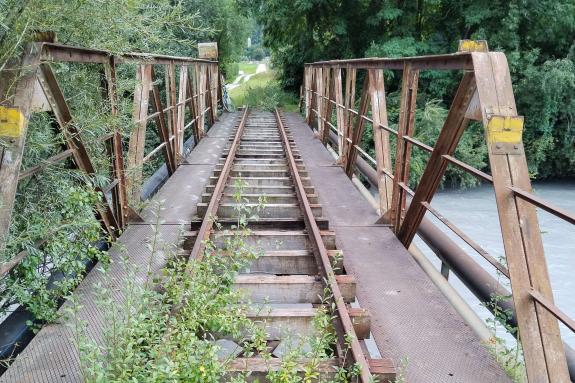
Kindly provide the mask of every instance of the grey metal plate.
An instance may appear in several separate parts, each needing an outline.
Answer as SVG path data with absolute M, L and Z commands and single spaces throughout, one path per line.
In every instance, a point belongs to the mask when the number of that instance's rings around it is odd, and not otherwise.
M 200 201 L 201 195 L 209 179 L 213 172 L 215 165 L 184 165 L 179 167 L 173 175 L 151 200 L 146 203 L 146 207 L 140 213 L 143 219 L 147 222 L 154 222 L 158 209 L 158 204 L 160 207 L 160 219 L 165 223 L 189 223 L 196 212 L 196 205 Z
M 124 301 L 123 281 L 126 276 L 126 270 L 121 261 L 123 256 L 128 255 L 129 263 L 136 266 L 136 283 L 143 284 L 147 275 L 146 266 L 150 260 L 151 252 L 146 243 L 151 240 L 153 232 L 149 225 L 136 225 L 128 227 L 110 252 L 111 262 L 106 278 L 100 270 L 100 263 L 91 271 L 81 283 L 75 293 L 76 298 L 81 306 L 77 314 L 79 320 L 87 322 L 87 337 L 101 343 L 105 320 L 105 312 L 96 304 L 95 284 L 102 283 L 111 289 L 113 299 L 120 303 Z M 82 382 L 77 350 L 72 338 L 74 334 L 70 327 L 74 319 L 62 317 L 58 323 L 47 325 L 41 330 L 0 379 L 0 382 Z M 168 252 L 174 250 L 173 246 L 177 241 L 181 227 L 174 225 L 160 226 L 160 237 L 162 245 L 151 261 L 152 271 L 157 272 L 164 266 Z M 59 311 L 62 316 L 70 305 L 67 301 Z
M 324 214 L 330 219 L 330 226 L 336 231 L 336 244 L 343 252 L 346 271 L 356 276 L 357 284 L 357 295 L 360 305 L 370 310 L 372 317 L 372 332 L 381 354 L 392 358 L 399 367 L 403 358 L 408 358 L 406 380 L 410 382 L 509 382 L 510 380 L 493 359 L 479 340 L 393 234 L 388 227 L 372 225 L 378 217 L 374 210 L 339 167 L 329 167 L 334 161 L 330 154 L 313 135 L 312 131 L 297 113 L 285 113 L 287 125 L 290 129 L 323 207 Z
M 234 112 L 232 113 L 224 113 L 216 123 L 213 127 L 211 127 L 207 133 L 207 136 L 212 137 L 228 137 L 233 129 L 236 117 L 241 115 L 241 112 Z
M 183 164 L 185 165 L 189 164 L 194 165 L 200 164 L 211 165 L 217 164 L 222 151 L 224 150 L 228 143 L 228 139 L 224 137 L 215 137 L 205 136 L 185 160 Z

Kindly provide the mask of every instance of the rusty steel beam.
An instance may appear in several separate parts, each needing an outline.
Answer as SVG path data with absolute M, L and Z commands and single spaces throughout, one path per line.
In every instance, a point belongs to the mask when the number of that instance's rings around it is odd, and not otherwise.
M 538 292 L 534 290 L 530 290 L 530 294 L 533 298 L 536 301 L 543 306 L 550 312 L 567 327 L 572 331 L 575 332 L 575 321 L 569 317 L 552 302 L 543 296 Z
M 345 334 L 351 338 L 350 347 L 354 362 L 358 364 L 360 368 L 360 374 L 359 378 L 362 383 L 368 383 L 373 381 L 368 362 L 364 354 L 354 329 L 353 324 L 346 306 L 340 289 L 336 280 L 335 274 L 332 268 L 328 253 L 322 238 L 321 233 L 316 221 L 295 161 L 292 151 L 279 111 L 276 109 L 275 114 L 284 149 L 286 154 L 291 175 L 295 184 L 295 188 L 299 203 L 302 210 L 306 228 L 316 255 L 322 273 L 333 295 L 333 299 L 337 309 L 337 313 Z
M 539 197 L 520 188 L 515 186 L 511 186 L 508 188 L 520 198 L 546 211 L 551 214 L 568 222 L 575 225 L 575 215 L 572 213 L 561 208 L 553 206 L 553 205 Z
M 153 102 L 152 105 L 158 114 L 156 118 L 156 126 L 160 140 L 164 147 L 164 156 L 168 172 L 170 176 L 175 172 L 177 165 L 174 155 L 172 144 L 170 140 L 170 132 L 165 123 L 165 115 L 163 111 L 162 106 L 159 87 L 156 85 L 152 85 Z M 153 70 L 152 75 L 153 77 Z
M 419 71 L 411 69 L 411 63 L 406 63 L 403 72 L 400 106 L 400 113 L 397 134 L 395 164 L 395 174 L 393 181 L 392 201 L 388 212 L 389 219 L 395 232 L 399 231 L 403 211 L 406 205 L 406 196 L 399 184 L 408 182 L 410 173 L 411 151 L 411 144 L 404 138 L 412 136 L 415 128 L 414 124 L 419 75 Z
M 346 163 L 343 164 L 346 174 L 351 178 L 353 171 L 353 166 L 357 157 L 357 151 L 356 146 L 360 145 L 365 123 L 364 119 L 358 117 L 355 122 L 356 125 L 352 133 L 350 127 L 351 141 L 352 141 L 348 147 L 348 151 L 346 154 Z M 359 114 L 362 115 L 366 114 L 368 109 L 370 99 L 368 90 L 369 84 L 369 78 L 365 77 L 362 89 L 361 97 L 360 101 Z
M 474 69 L 470 52 L 463 52 L 461 53 L 438 55 L 422 56 L 403 58 L 366 58 L 342 60 L 336 60 L 322 61 L 304 64 L 310 67 L 352 67 L 356 69 L 380 69 L 403 70 L 405 64 L 410 62 L 412 69 L 418 70 L 469 70 Z
M 188 57 L 182 57 L 141 53 L 136 53 L 114 54 L 110 51 L 73 46 L 44 42 L 45 43 L 37 43 L 41 51 L 41 60 L 45 62 L 65 62 L 88 63 L 100 63 L 104 64 L 109 62 L 111 56 L 114 58 L 116 64 L 125 63 L 148 64 L 158 64 L 162 65 L 177 64 L 202 63 L 218 64 L 218 61 L 207 60 Z
M 472 52 L 482 122 L 485 129 L 489 161 L 506 258 L 513 290 L 513 297 L 524 354 L 528 380 L 532 382 L 567 382 L 569 378 L 565 355 L 558 322 L 556 318 L 533 300 L 530 294 L 530 290 L 536 290 L 549 301 L 553 303 L 553 293 L 549 278 L 536 210 L 534 205 L 517 197 L 508 187 L 512 186 L 524 190 L 531 190 L 530 179 L 522 140 L 523 120 L 517 113 L 509 69 L 505 55 L 500 52 L 486 53 Z M 501 129 L 499 124 L 506 124 Z
M 442 129 L 441 130 L 436 144 L 422 176 L 414 197 L 414 201 L 408 209 L 396 235 L 407 249 L 412 240 L 423 217 L 425 210 L 420 202 L 431 202 L 432 199 L 440 183 L 447 166 L 447 162 L 441 157 L 445 154 L 452 156 L 467 125 L 467 120 L 465 117 L 465 112 L 476 89 L 475 77 L 473 73 L 468 72 L 464 76 L 460 84 Z
M 8 235 L 20 171 L 28 126 L 28 122 L 33 111 L 33 95 L 35 90 L 36 76 L 37 69 L 40 62 L 40 55 L 36 45 L 30 45 L 21 61 L 22 66 L 28 69 L 21 74 L 22 76 L 16 84 L 13 94 L 1 95 L 11 100 L 10 105 L 18 111 L 19 120 L 13 126 L 19 126 L 10 133 L 11 137 L 1 137 L 9 143 L 0 147 L 0 249 L 4 248 L 6 239 Z M 12 73 L 2 72 L 0 76 L 0 88 L 4 87 L 7 83 L 12 81 Z M 1 89 L 0 91 L 8 91 L 8 89 Z
M 32 166 L 29 168 L 20 172 L 18 179 L 18 181 L 22 180 L 35 174 L 45 169 L 50 166 L 52 166 L 74 155 L 74 149 L 68 149 L 51 157 L 41 162 L 40 164 Z
M 92 177 L 96 172 L 83 141 L 79 131 L 75 125 L 72 115 L 63 93 L 49 64 L 43 62 L 39 67 L 39 74 L 38 79 L 46 95 L 58 123 L 59 130 L 63 133 L 66 144 L 69 149 L 73 149 L 72 153 L 76 166 Z M 101 198 L 104 205 L 96 208 L 97 218 L 100 220 L 104 230 L 110 234 L 113 239 L 117 238 L 119 227 L 116 217 L 111 209 L 106 196 L 102 191 L 100 187 L 95 187 L 96 192 L 101 193 Z

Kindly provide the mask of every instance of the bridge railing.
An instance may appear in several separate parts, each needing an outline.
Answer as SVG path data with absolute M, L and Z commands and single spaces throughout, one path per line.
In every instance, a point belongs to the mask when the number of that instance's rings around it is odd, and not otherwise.
M 423 216 L 428 211 L 511 281 L 514 309 L 524 354 L 528 379 L 532 382 L 570 382 L 569 373 L 558 321 L 575 332 L 575 323 L 554 304 L 536 210 L 539 207 L 570 223 L 575 223 L 575 215 L 552 205 L 533 194 L 522 140 L 523 120 L 517 113 L 506 56 L 499 52 L 489 52 L 485 42 L 462 41 L 457 54 L 401 58 L 374 58 L 326 61 L 306 64 L 301 94 L 308 125 L 316 127 L 318 138 L 337 153 L 339 163 L 350 177 L 357 171 L 377 185 L 381 222 L 389 224 L 405 247 L 409 247 L 417 233 L 430 225 Z M 448 165 L 456 166 L 483 181 L 493 185 L 504 246 L 506 265 L 501 263 L 432 206 L 431 202 L 440 185 Z M 446 119 L 434 145 L 430 146 L 416 139 L 414 133 L 419 74 L 427 70 L 455 70 L 461 72 L 461 81 L 450 106 Z M 470 121 L 479 121 L 484 128 L 491 175 L 455 158 L 455 150 Z M 388 121 L 384 70 L 401 71 L 402 75 L 397 128 L 391 127 Z M 415 191 L 409 187 L 411 151 L 415 147 L 430 155 Z M 375 159 L 361 148 L 366 123 L 372 126 Z M 484 291 L 486 286 L 478 286 L 473 292 Z M 457 259 L 458 263 L 470 262 L 466 259 Z M 444 263 L 446 254 L 438 254 Z M 361 91 L 358 103 L 356 89 Z M 393 152 L 390 137 L 395 140 Z M 355 83 L 362 77 L 362 86 Z M 471 279 L 478 277 L 468 272 Z M 426 243 L 430 241 L 428 229 Z
M 94 210 L 105 232 L 114 239 L 130 220 L 139 220 L 137 209 L 142 193 L 144 165 L 162 152 L 168 175 L 173 173 L 182 161 L 186 153 L 185 136 L 197 144 L 205 134 L 206 126 L 211 126 L 217 118 L 217 107 L 221 97 L 221 84 L 218 62 L 193 58 L 134 53 L 117 55 L 106 51 L 41 42 L 28 46 L 20 62 L 12 62 L 0 75 L 0 215 L 0 248 L 3 248 L 7 237 L 19 182 L 70 159 L 72 167 L 83 171 L 88 175 L 105 174 L 111 182 L 105 187 L 95 187 L 103 202 Z M 91 84 L 100 89 L 101 97 L 93 102 L 104 102 L 110 123 L 106 132 L 101 137 L 91 137 L 80 132 L 53 65 L 66 64 L 60 76 L 75 74 L 73 65 L 96 66 L 101 75 L 101 83 Z M 21 169 L 29 121 L 33 114 L 48 112 L 56 119 L 57 133 L 63 135 L 65 146 L 63 151 L 43 160 L 38 164 Z M 125 101 L 131 94 L 117 94 L 118 70 L 122 70 L 122 81 L 130 80 L 134 83 L 132 116 L 128 126 L 117 126 L 127 120 L 117 119 L 118 115 L 128 111 L 119 108 L 119 97 Z M 28 251 L 23 250 L 7 262 L 0 264 L 0 278 L 6 276 L 28 256 Z M 96 164 L 101 164 L 104 157 L 107 169 L 97 169 Z M 155 67 L 165 74 L 162 78 L 154 74 Z M 40 248 L 47 240 L 41 239 L 35 243 Z M 95 159 L 89 154 L 99 153 L 101 158 Z M 160 142 L 154 148 L 148 148 L 152 142 Z M 126 77 L 135 71 L 135 79 Z

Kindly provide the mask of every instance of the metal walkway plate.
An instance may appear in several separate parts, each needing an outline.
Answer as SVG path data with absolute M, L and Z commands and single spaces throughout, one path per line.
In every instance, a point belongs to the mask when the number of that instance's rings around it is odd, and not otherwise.
M 412 383 L 459 382 L 464 383 L 507 382 L 511 381 L 475 335 L 397 239 L 389 228 L 373 224 L 378 218 L 375 211 L 356 188 L 340 167 L 334 166 L 334 159 L 313 133 L 301 116 L 295 113 L 284 113 L 286 124 L 291 130 L 294 140 L 319 196 L 324 212 L 336 234 L 337 246 L 345 253 L 344 264 L 349 274 L 355 275 L 357 282 L 357 294 L 360 305 L 370 310 L 372 317 L 372 333 L 383 354 L 388 351 L 398 367 L 406 360 L 406 380 Z

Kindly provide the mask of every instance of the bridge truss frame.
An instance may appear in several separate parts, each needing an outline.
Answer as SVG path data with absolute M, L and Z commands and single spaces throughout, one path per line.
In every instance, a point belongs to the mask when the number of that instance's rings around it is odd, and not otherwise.
M 9 230 L 18 182 L 71 158 L 73 167 L 92 175 L 97 172 L 86 145 L 104 145 L 111 178 L 110 184 L 103 188 L 95 187 L 102 200 L 100 205 L 95 208 L 95 214 L 105 232 L 114 240 L 130 221 L 141 220 L 135 209 L 141 198 L 143 182 L 143 165 L 158 153 L 162 151 L 169 176 L 175 171 L 184 159 L 184 133 L 191 128 L 196 145 L 205 134 L 206 125 L 211 126 L 217 119 L 217 110 L 222 94 L 218 61 L 140 53 L 114 54 L 107 51 L 64 45 L 48 42 L 36 42 L 28 45 L 19 62 L 14 62 L 0 74 L 0 200 L 0 246 L 3 247 Z M 134 126 L 127 141 L 122 135 L 119 126 L 110 126 L 107 134 L 87 142 L 76 126 L 72 113 L 52 67 L 53 63 L 101 64 L 102 84 L 95 84 L 101 88 L 111 118 L 119 115 L 116 71 L 120 64 L 136 64 L 136 83 L 134 91 L 132 121 Z M 33 113 L 50 112 L 56 121 L 58 131 L 64 135 L 65 150 L 25 170 L 20 169 L 25 146 L 28 123 Z M 0 278 L 4 277 L 23 261 L 29 253 L 23 250 L 6 263 L 0 264 Z M 146 130 L 153 126 L 160 140 L 159 145 L 145 154 Z M 165 77 L 162 81 L 154 75 L 154 66 L 165 67 Z M 37 242 L 37 247 L 42 246 L 47 240 Z M 160 96 L 163 90 L 165 100 Z M 186 122 L 186 108 L 189 118 Z
M 460 51 L 454 54 L 399 58 L 374 58 L 324 61 L 306 64 L 301 92 L 307 122 L 311 126 L 315 123 L 318 138 L 325 144 L 330 144 L 338 154 L 338 162 L 351 178 L 359 162 L 369 161 L 375 167 L 381 217 L 380 222 L 388 222 L 403 245 L 409 248 L 427 210 L 434 215 L 511 281 L 515 311 L 525 360 L 528 380 L 532 382 L 570 382 L 568 369 L 558 320 L 575 332 L 575 322 L 561 311 L 554 303 L 536 211 L 536 206 L 570 223 L 575 223 L 575 215 L 553 206 L 533 194 L 522 139 L 523 119 L 517 112 L 507 60 L 502 52 L 488 52 L 487 43 L 465 40 L 460 43 Z M 432 199 L 437 190 L 449 164 L 456 166 L 486 182 L 492 183 L 494 188 L 507 266 L 502 264 L 431 206 Z M 414 139 L 416 103 L 420 70 L 456 70 L 462 72 L 462 78 L 434 147 Z M 472 119 L 484 125 L 491 175 L 462 162 L 454 157 L 456 147 L 468 124 Z M 400 110 L 397 130 L 388 125 L 384 70 L 402 71 Z M 431 154 L 415 192 L 409 188 L 411 150 L 414 146 Z M 366 123 L 372 124 L 375 149 L 375 160 L 360 147 Z M 359 102 L 356 110 L 356 90 L 359 71 L 365 71 Z M 389 135 L 397 137 L 393 163 Z

